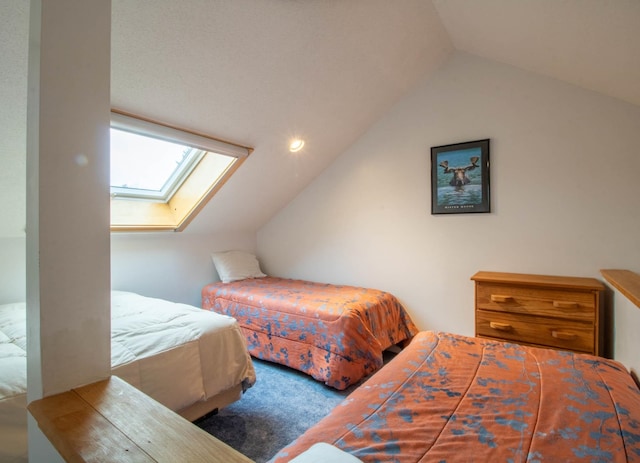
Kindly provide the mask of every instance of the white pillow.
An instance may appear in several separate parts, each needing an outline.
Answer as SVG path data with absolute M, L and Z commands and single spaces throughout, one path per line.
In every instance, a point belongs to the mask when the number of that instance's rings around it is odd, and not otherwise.
M 362 460 L 332 445 L 320 442 L 313 445 L 307 450 L 290 461 L 290 463 L 324 463 L 328 462 L 337 463 L 362 463 Z
M 267 276 L 261 270 L 256 256 L 250 253 L 242 251 L 227 251 L 225 252 L 218 252 L 210 254 L 221 281 L 224 283 L 251 278 L 258 278 Z

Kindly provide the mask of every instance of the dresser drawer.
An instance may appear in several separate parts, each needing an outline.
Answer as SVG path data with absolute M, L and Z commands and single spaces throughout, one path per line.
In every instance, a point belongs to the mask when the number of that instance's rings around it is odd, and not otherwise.
M 524 343 L 590 353 L 594 352 L 594 324 L 560 319 L 482 310 L 476 310 L 476 335 L 481 336 Z
M 476 303 L 477 309 L 481 309 L 504 312 L 561 318 L 578 321 L 593 322 L 596 316 L 596 294 L 590 291 L 567 290 L 551 288 L 543 288 L 512 284 L 508 285 L 481 282 L 476 284 Z

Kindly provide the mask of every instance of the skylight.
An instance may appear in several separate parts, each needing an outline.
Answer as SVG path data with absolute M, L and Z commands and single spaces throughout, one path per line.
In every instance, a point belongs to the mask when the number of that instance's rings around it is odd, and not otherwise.
M 177 188 L 200 160 L 205 152 L 185 145 L 166 141 L 122 130 L 111 128 L 111 193 L 113 197 L 146 199 L 167 202 Z M 234 159 L 229 156 L 229 163 Z
M 156 230 L 182 230 L 239 166 L 253 149 L 219 140 L 200 134 L 118 112 L 112 112 L 111 134 L 111 228 L 115 231 Z

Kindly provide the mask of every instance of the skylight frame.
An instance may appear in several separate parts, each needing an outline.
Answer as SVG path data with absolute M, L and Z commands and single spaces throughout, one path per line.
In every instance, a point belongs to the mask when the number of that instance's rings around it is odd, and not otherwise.
M 123 195 L 111 195 L 111 231 L 160 231 L 165 230 L 182 231 L 248 157 L 253 152 L 253 148 L 222 140 L 208 135 L 159 122 L 154 120 L 130 114 L 116 109 L 112 109 L 111 120 L 111 127 L 117 129 L 183 145 L 190 146 L 202 152 L 200 159 L 191 166 L 182 183 L 176 186 L 174 193 L 163 203 L 154 198 L 128 198 Z

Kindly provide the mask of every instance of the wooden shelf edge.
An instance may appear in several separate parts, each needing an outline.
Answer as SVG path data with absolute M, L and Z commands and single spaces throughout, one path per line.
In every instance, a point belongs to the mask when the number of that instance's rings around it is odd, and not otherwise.
M 616 269 L 601 269 L 600 271 L 606 281 L 619 291 L 639 308 L 640 308 L 640 275 L 630 270 Z
M 254 463 L 250 459 L 167 408 L 116 376 L 112 376 L 104 380 L 75 388 L 65 392 L 33 401 L 27 407 L 41 430 L 64 459 L 69 462 L 100 462 L 109 461 L 147 463 L 186 461 L 218 463 Z

